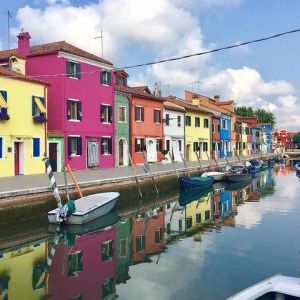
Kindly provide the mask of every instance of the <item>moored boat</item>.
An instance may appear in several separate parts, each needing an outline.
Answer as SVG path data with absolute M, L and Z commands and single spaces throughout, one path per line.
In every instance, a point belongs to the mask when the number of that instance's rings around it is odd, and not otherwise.
M 185 205 L 194 201 L 199 201 L 202 197 L 207 196 L 209 192 L 213 191 L 213 189 L 211 185 L 210 187 L 201 189 L 196 189 L 185 191 L 181 191 L 178 200 L 180 206 L 185 206 Z
M 252 179 L 247 179 L 249 180 L 235 181 L 228 181 L 225 186 L 225 190 L 229 191 L 233 191 L 240 190 L 246 187 L 252 183 Z
M 69 215 L 67 204 L 62 208 L 57 208 L 48 212 L 48 219 L 50 223 L 54 223 L 58 224 L 63 222 L 67 224 L 81 224 L 85 223 L 102 216 L 110 212 L 114 207 L 120 194 L 117 192 L 108 192 L 104 193 L 99 193 L 82 197 L 74 201 L 74 212 L 72 211 Z
M 226 180 L 233 182 L 243 181 L 246 180 L 250 180 L 252 178 L 252 174 L 246 173 L 235 173 L 231 174 L 230 173 L 226 174 Z
M 207 188 L 211 186 L 213 186 L 212 185 L 214 178 L 209 176 L 210 177 L 185 177 L 183 176 L 178 178 L 180 186 L 181 189 L 185 190 L 189 189 L 202 188 Z
M 255 173 L 260 171 L 261 169 L 262 162 L 261 161 L 256 159 L 251 159 L 253 160 L 249 160 L 250 164 L 251 164 L 250 171 L 250 172 L 254 172 Z
M 254 285 L 249 287 L 242 291 L 228 298 L 228 300 L 238 300 L 271 299 L 298 299 L 300 296 L 300 278 L 284 276 L 279 274 L 272 277 L 262 281 Z
M 206 177 L 210 176 L 214 178 L 215 181 L 220 181 L 225 179 L 225 173 L 223 172 L 206 172 L 202 174 L 201 177 Z
M 269 165 L 268 166 L 268 162 L 266 162 L 262 161 L 261 163 L 260 170 L 264 170 L 268 169 Z

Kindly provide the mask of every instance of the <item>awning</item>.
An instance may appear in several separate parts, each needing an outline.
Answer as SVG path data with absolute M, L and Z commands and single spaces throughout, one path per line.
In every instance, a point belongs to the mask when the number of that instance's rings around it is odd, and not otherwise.
M 42 113 L 46 113 L 46 109 L 41 101 L 39 97 L 35 97 L 35 102 L 41 112 Z
M 7 103 L 4 99 L 2 95 L 2 93 L 0 93 L 0 107 L 3 108 L 7 108 L 7 106 L 8 108 Z

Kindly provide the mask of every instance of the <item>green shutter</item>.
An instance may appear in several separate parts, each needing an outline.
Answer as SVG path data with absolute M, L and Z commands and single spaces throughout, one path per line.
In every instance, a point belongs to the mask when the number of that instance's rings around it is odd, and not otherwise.
M 103 73 L 105 72 L 101 71 L 100 72 L 100 81 L 102 85 L 104 82 L 104 77 Z
M 111 85 L 111 74 L 112 73 L 108 72 L 108 80 L 107 84 L 110 85 Z
M 68 61 L 66 61 L 66 70 L 67 76 L 70 76 L 71 75 L 71 71 L 70 62 Z
M 80 79 L 81 77 L 81 66 L 78 62 L 78 64 L 76 64 L 76 78 Z
M 114 257 L 114 252 L 113 241 L 110 241 L 109 244 L 109 256 L 110 258 Z

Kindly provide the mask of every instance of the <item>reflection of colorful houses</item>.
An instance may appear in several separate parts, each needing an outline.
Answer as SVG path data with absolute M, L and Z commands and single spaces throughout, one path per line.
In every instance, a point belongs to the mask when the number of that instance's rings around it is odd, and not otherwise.
M 225 190 L 221 192 L 220 198 L 221 210 L 221 214 L 220 218 L 223 219 L 224 219 L 231 214 L 232 208 L 232 195 L 231 191 L 227 191 Z
M 267 123 L 261 123 L 260 125 L 259 123 L 260 133 L 261 151 L 264 153 L 269 153 L 271 152 L 272 138 L 272 125 Z
M 247 202 L 255 202 L 259 201 L 260 197 L 260 184 L 259 186 L 258 182 L 263 175 L 261 173 L 260 176 L 253 178 L 251 185 L 248 188 L 249 193 L 248 194 Z
M 128 273 L 129 269 L 131 249 L 130 247 L 131 237 L 131 221 L 130 217 L 122 217 L 116 225 L 116 271 L 117 275 L 116 279 L 116 283 L 125 283 L 130 278 Z
M 131 246 L 132 260 L 133 264 L 150 261 L 148 255 L 159 253 L 163 251 L 165 246 L 164 229 L 164 224 L 165 214 L 164 207 L 159 207 L 150 212 L 146 212 L 143 217 L 132 217 L 132 237 Z
M 283 129 L 279 130 L 276 130 L 273 134 L 274 146 L 277 148 L 284 148 L 282 149 L 290 148 L 292 145 L 292 139 L 293 133 L 287 130 Z
M 116 245 L 116 227 L 113 225 L 100 231 L 81 236 L 74 236 L 69 241 L 68 245 L 60 243 L 57 247 L 50 269 L 48 284 L 49 295 L 47 299 L 58 299 L 62 300 L 73 299 L 104 299 L 115 294 L 115 279 L 116 257 L 115 253 Z
M 2 252 L 0 255 L 0 299 L 6 300 L 10 299 L 17 300 L 22 300 L 26 299 L 35 300 L 44 299 L 47 290 L 46 269 L 46 259 L 45 255 L 47 251 L 47 243 L 43 242 L 44 243 L 36 243 L 7 252 Z

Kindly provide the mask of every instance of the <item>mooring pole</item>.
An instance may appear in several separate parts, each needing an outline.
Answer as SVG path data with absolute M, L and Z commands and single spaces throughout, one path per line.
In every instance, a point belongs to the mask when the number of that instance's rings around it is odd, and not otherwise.
M 190 174 L 188 170 L 187 165 L 183 156 L 181 152 L 180 154 L 182 159 L 187 173 L 188 175 L 189 178 L 190 176 Z
M 133 166 L 131 155 L 129 151 L 128 150 L 128 154 L 131 168 L 135 178 L 136 183 L 141 200 L 143 196 L 142 195 L 142 194 L 139 183 L 136 173 Z

